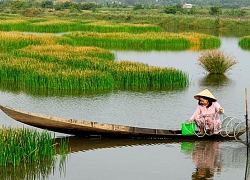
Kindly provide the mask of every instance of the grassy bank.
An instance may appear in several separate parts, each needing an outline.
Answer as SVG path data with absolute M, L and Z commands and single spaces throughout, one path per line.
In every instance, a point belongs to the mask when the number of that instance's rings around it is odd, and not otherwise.
M 160 26 L 164 28 L 166 31 L 174 29 L 180 29 L 178 30 L 187 29 L 193 30 L 206 29 L 210 29 L 217 30 L 223 33 L 225 31 L 229 31 L 238 32 L 243 34 L 246 33 L 250 33 L 250 19 L 248 18 L 235 18 L 221 17 L 217 16 L 213 17 L 192 16 L 176 15 L 168 15 L 170 16 L 165 18 L 160 22 Z
M 127 32 L 132 33 L 155 32 L 169 31 L 188 30 L 201 30 L 211 29 L 216 30 L 221 33 L 225 33 L 227 31 L 236 32 L 240 34 L 250 33 L 249 24 L 250 26 L 250 20 L 247 16 L 239 17 L 220 15 L 215 16 L 204 14 L 205 15 L 199 14 L 194 15 L 182 14 L 178 15 L 178 14 L 173 15 L 164 13 L 162 10 L 152 9 L 145 10 L 119 9 L 101 9 L 94 12 L 92 11 L 85 11 L 74 13 L 66 10 L 62 11 L 45 12 L 36 17 L 25 17 L 18 14 L 1 14 L 0 25 L 0 30 L 3 31 L 39 32 L 54 33 L 78 31 L 105 32 Z
M 82 16 L 74 16 L 76 17 L 71 16 L 59 17 L 55 15 L 32 18 L 20 16 L 21 15 L 12 15 L 0 14 L 3 16 L 0 20 L 0 31 L 15 31 L 26 32 L 49 33 L 59 33 L 63 32 L 82 31 L 101 32 L 105 33 L 110 32 L 125 32 L 132 33 L 155 32 L 161 32 L 164 30 L 156 24 L 151 24 L 137 23 L 135 24 L 127 22 L 128 23 L 121 22 L 119 23 L 111 21 L 105 20 L 93 20 L 90 18 L 82 18 Z

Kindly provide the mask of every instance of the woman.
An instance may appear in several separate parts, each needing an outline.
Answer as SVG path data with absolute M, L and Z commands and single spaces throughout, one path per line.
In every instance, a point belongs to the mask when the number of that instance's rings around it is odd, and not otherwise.
M 188 121 L 190 123 L 194 121 L 195 121 L 200 130 L 200 135 L 203 135 L 207 129 L 209 132 L 211 134 L 218 134 L 220 130 L 221 126 L 221 122 L 220 120 L 219 113 L 224 113 L 224 110 L 217 101 L 217 100 L 208 89 L 205 90 L 199 93 L 194 96 L 195 99 L 198 100 L 198 106 L 195 111 L 191 117 Z

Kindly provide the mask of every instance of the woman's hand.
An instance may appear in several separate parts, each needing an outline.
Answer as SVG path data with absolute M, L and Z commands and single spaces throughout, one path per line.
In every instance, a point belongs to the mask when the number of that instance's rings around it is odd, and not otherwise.
M 190 124 L 195 120 L 193 119 L 188 119 L 186 122 L 189 124 Z
M 224 109 L 221 107 L 220 106 L 219 111 L 220 113 L 224 113 Z

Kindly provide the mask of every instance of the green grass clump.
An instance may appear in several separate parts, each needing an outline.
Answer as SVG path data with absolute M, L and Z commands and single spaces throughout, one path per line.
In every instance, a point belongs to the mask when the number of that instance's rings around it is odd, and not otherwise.
M 14 31 L 25 32 L 48 33 L 60 33 L 65 32 L 82 31 L 101 32 L 105 33 L 110 32 L 127 32 L 131 33 L 154 32 L 161 32 L 164 30 L 160 26 L 152 24 L 144 24 L 120 23 L 116 23 L 108 21 L 100 20 L 85 20 L 81 18 L 74 17 L 68 18 L 59 17 L 55 16 L 48 16 L 37 18 L 30 18 L 16 15 L 14 17 L 6 19 L 0 19 L 0 31 Z
M 125 50 L 123 49 L 130 50 L 185 50 L 189 49 L 190 45 L 190 41 L 185 38 L 173 33 L 147 33 L 133 34 L 124 32 L 110 33 L 83 32 L 71 32 L 73 33 L 63 35 L 63 37 L 68 37 L 66 38 L 72 39 L 75 44 L 73 45 L 82 46 L 95 46 L 107 49 L 114 49 L 118 50 L 120 49 Z
M 56 153 L 56 147 L 55 138 L 53 138 L 49 132 L 45 131 L 40 133 L 35 130 L 31 130 L 27 128 L 7 128 L 3 126 L 0 130 L 0 155 L 1 153 L 0 161 L 0 166 L 11 166 L 9 165 L 17 166 L 21 164 L 36 162 L 47 160 L 53 160 L 54 156 Z M 62 148 L 66 149 L 65 146 L 68 146 L 64 144 Z
M 126 44 L 133 48 L 137 46 L 142 47 L 179 47 L 193 45 L 198 46 L 201 44 L 201 40 L 205 35 L 198 36 L 194 34 L 186 34 L 182 35 L 167 33 L 160 34 L 156 33 L 133 34 L 125 33 L 76 33 L 74 37 L 70 35 L 66 35 L 62 37 L 48 34 L 43 35 L 29 34 L 25 34 L 13 32 L 0 32 L 0 47 L 5 47 L 0 53 L 0 81 L 17 82 L 16 86 L 31 88 L 39 88 L 46 91 L 54 90 L 58 91 L 62 90 L 71 91 L 102 90 L 111 90 L 117 87 L 153 87 L 168 87 L 179 86 L 186 87 L 188 84 L 188 75 L 182 71 L 171 68 L 161 68 L 144 65 L 131 62 L 127 63 L 120 63 L 115 61 L 115 55 L 108 50 L 98 47 L 94 47 L 95 43 L 98 42 L 106 46 L 110 43 L 117 47 L 121 46 L 125 47 Z M 93 38 L 88 41 L 85 39 L 79 39 L 78 35 L 85 38 Z M 88 46 L 82 46 L 81 42 L 89 42 Z
M 227 54 L 221 50 L 208 50 L 210 51 L 205 51 L 201 53 L 201 55 L 198 59 L 199 65 L 202 67 L 211 74 L 224 74 L 236 64 L 237 64 L 237 61 L 233 55 Z
M 58 91 L 62 90 L 73 91 L 100 90 L 111 90 L 115 88 L 134 87 L 144 87 L 157 88 L 178 86 L 185 87 L 188 85 L 188 75 L 182 71 L 171 68 L 162 68 L 150 66 L 145 64 L 126 61 L 124 62 L 120 62 L 114 61 L 115 57 L 114 54 L 107 50 L 97 47 L 58 45 L 46 45 L 32 46 L 34 45 L 16 50 L 14 50 L 10 53 L 0 53 L 0 78 L 1 82 L 6 81 L 13 82 L 17 82 L 16 85 L 20 87 L 34 88 L 38 88 L 49 91 L 54 90 Z
M 79 46 L 95 46 L 107 49 L 120 49 L 125 50 L 123 49 L 132 50 L 167 50 L 178 51 L 192 49 L 197 49 L 218 48 L 220 45 L 220 40 L 216 37 L 203 34 L 195 33 L 179 33 L 155 32 L 141 33 L 133 34 L 124 32 L 110 33 L 85 32 L 84 32 L 71 32 L 73 33 L 63 35 L 64 38 L 73 40 L 68 44 L 73 43 L 72 45 Z
M 188 83 L 188 75 L 179 70 L 172 68 L 164 68 L 149 66 L 146 64 L 127 61 L 121 61 L 115 63 L 115 67 L 112 70 L 112 74 L 116 83 L 116 86 L 125 88 L 130 87 L 134 88 L 135 87 L 147 87 L 159 89 L 159 88 L 168 87 L 172 87 L 176 86 L 185 87 Z
M 238 43 L 238 44 L 242 49 L 246 50 L 250 50 L 250 36 L 246 36 L 242 37 Z
M 234 33 L 241 34 L 249 33 L 249 30 L 250 22 L 249 18 L 230 18 L 226 17 L 210 16 L 211 17 L 203 16 L 198 17 L 195 15 L 184 16 L 182 15 L 169 15 L 169 16 L 162 19 L 160 25 L 164 30 L 168 31 L 172 31 L 173 29 L 180 30 L 197 30 L 197 32 L 200 32 L 205 29 L 212 29 L 217 30 L 221 33 L 223 34 L 226 32 L 230 32 L 230 34 Z

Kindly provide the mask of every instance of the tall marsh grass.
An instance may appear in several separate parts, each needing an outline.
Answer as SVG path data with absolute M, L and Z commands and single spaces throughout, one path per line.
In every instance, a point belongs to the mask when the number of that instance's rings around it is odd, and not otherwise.
M 242 37 L 239 41 L 238 44 L 242 49 L 246 50 L 250 50 L 250 36 L 246 36 Z
M 182 71 L 171 68 L 162 68 L 149 66 L 145 64 L 132 62 L 128 61 L 122 61 L 115 63 L 115 68 L 114 68 L 112 73 L 115 80 L 117 86 L 128 87 L 145 87 L 156 88 L 171 87 L 178 86 L 183 87 L 187 85 L 189 81 L 188 79 L 188 75 L 187 74 L 182 72 Z
M 171 87 L 176 85 L 187 86 L 188 82 L 188 75 L 182 71 L 169 68 L 159 68 L 132 62 L 117 62 L 113 60 L 107 60 L 100 58 L 95 58 L 99 51 L 93 51 L 94 57 L 92 57 L 91 48 L 99 50 L 101 55 L 103 54 L 103 49 L 92 47 L 85 47 L 90 50 L 84 57 L 84 53 L 78 53 L 74 56 L 73 50 L 67 53 L 67 49 L 74 49 L 74 47 L 65 46 L 57 46 L 51 47 L 51 51 L 42 51 L 42 48 L 49 49 L 45 46 L 36 47 L 38 46 L 24 48 L 20 50 L 22 57 L 17 57 L 13 56 L 8 58 L 3 54 L 0 58 L 0 80 L 11 80 L 20 83 L 20 86 L 33 87 L 40 87 L 41 89 L 76 90 L 89 90 L 112 89 L 119 86 L 135 86 L 164 87 L 168 86 Z M 60 54 L 65 47 L 62 58 L 56 58 L 56 55 Z M 60 51 L 53 52 L 57 47 Z M 105 50 L 108 54 L 110 52 Z M 83 46 L 82 49 L 86 49 Z M 40 51 L 34 51 L 40 49 Z
M 211 17 L 198 17 L 194 15 L 185 16 L 181 15 L 169 15 L 169 16 L 162 19 L 160 23 L 160 25 L 164 30 L 168 31 L 174 29 L 183 30 L 181 29 L 186 30 L 190 29 L 192 30 L 213 29 L 218 30 L 222 32 L 225 31 L 235 31 L 239 33 L 240 32 L 249 32 L 250 21 L 249 18 L 224 18 L 226 17 L 221 18 L 217 16 Z
M 5 47 L 5 51 L 0 52 L 0 78 L 1 82 L 5 81 L 11 81 L 18 82 L 19 86 L 35 88 L 39 87 L 44 90 L 68 90 L 72 91 L 99 90 L 109 90 L 120 86 L 128 87 L 132 86 L 143 87 L 168 87 L 179 86 L 186 87 L 188 84 L 188 77 L 187 73 L 171 68 L 159 68 L 141 64 L 139 67 L 137 63 L 129 62 L 121 63 L 114 61 L 115 57 L 114 54 L 107 50 L 98 47 L 82 46 L 79 43 L 78 35 L 82 37 L 84 33 L 76 33 L 76 39 L 69 35 L 61 37 L 50 34 L 41 35 L 4 32 L 0 32 L 0 46 Z M 101 39 L 106 38 L 106 41 L 100 43 L 113 43 L 117 46 L 121 45 L 125 45 L 127 41 L 130 46 L 173 46 L 182 46 L 181 43 L 185 46 L 191 43 L 196 45 L 201 43 L 200 38 L 196 38 L 195 36 L 164 33 L 162 37 L 156 33 L 135 34 L 123 33 L 86 33 L 86 38 L 93 37 L 90 41 L 83 40 L 93 45 L 97 39 Z M 74 46 L 68 45 L 72 43 Z
M 57 44 L 59 40 L 63 42 L 63 38 L 52 34 L 39 34 L 41 35 L 33 34 L 28 34 L 17 32 L 6 32 L 0 31 L 0 46 L 1 50 L 6 49 L 6 50 L 13 49 L 17 49 L 25 47 L 31 45 L 40 45 Z
M 198 59 L 199 65 L 202 67 L 211 74 L 223 74 L 227 72 L 229 70 L 235 65 L 237 64 L 237 61 L 233 55 L 225 53 L 224 51 L 220 50 L 210 50 L 208 51 L 202 52 L 199 58 Z
M 100 32 L 104 33 L 111 32 L 126 32 L 131 33 L 154 32 L 161 32 L 164 30 L 160 26 L 152 24 L 143 24 L 121 23 L 115 23 L 107 21 L 101 21 L 85 20 L 78 18 L 59 18 L 55 16 L 49 16 L 41 18 L 37 18 L 33 19 L 29 18 L 15 16 L 15 19 L 0 19 L 0 31 L 13 31 L 28 32 L 51 33 L 57 33 L 77 31 L 83 31 Z
M 216 37 L 203 34 L 193 33 L 169 33 L 165 32 L 159 33 L 150 32 L 148 33 L 132 34 L 120 32 L 116 33 L 107 33 L 85 32 L 84 33 L 78 32 L 74 32 L 72 33 L 63 35 L 63 36 L 73 40 L 74 44 L 72 45 L 83 46 L 88 46 L 92 45 L 108 49 L 119 49 L 142 50 L 172 50 L 177 51 L 190 49 L 194 46 L 198 47 L 198 49 L 215 48 L 219 48 L 221 41 Z
M 3 126 L 0 129 L 0 155 L 1 153 L 0 162 L 0 166 L 11 166 L 9 165 L 17 166 L 23 164 L 35 162 L 48 160 L 52 160 L 56 153 L 55 149 L 56 143 L 55 145 L 55 140 L 49 132 L 45 131 L 40 133 L 35 130 L 33 130 L 26 128 L 11 128 L 13 127 L 7 128 Z M 62 148 L 64 149 L 68 144 L 64 144 Z

